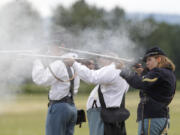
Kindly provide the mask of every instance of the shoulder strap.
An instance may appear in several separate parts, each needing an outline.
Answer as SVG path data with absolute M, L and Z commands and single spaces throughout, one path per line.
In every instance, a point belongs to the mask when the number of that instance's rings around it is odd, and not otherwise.
M 68 80 L 63 80 L 57 77 L 52 70 L 49 64 L 48 67 L 48 68 L 53 76 L 54 77 L 59 81 L 62 82 L 69 82 L 73 80 L 74 80 L 74 79 L 76 76 L 76 74 L 72 75 Z M 68 71 L 68 70 L 67 69 L 67 71 Z
M 57 77 L 52 70 L 49 64 L 48 67 L 48 68 L 51 73 L 55 79 L 56 77 L 56 79 L 61 82 L 65 82 L 64 81 Z
M 125 94 L 124 92 L 123 98 L 121 103 L 120 108 L 125 108 Z
M 103 95 L 101 91 L 101 85 L 99 85 L 98 92 L 99 100 L 102 108 L 106 108 L 106 106 Z
M 102 108 L 106 108 L 106 106 L 103 95 L 101 91 L 100 85 L 99 84 L 98 92 L 99 100 Z M 125 108 L 125 94 L 124 92 L 123 98 L 121 103 L 120 108 Z
M 72 78 L 67 81 L 64 81 L 57 77 L 52 70 L 50 66 L 48 66 L 48 70 L 49 69 L 51 73 L 54 77 L 55 78 L 59 81 L 62 82 L 66 82 L 70 81 L 70 89 L 71 97 L 73 100 L 73 96 L 74 92 L 73 93 L 74 89 L 74 77 L 71 70 L 70 66 L 67 66 L 66 64 L 67 73 L 68 71 L 69 78 Z

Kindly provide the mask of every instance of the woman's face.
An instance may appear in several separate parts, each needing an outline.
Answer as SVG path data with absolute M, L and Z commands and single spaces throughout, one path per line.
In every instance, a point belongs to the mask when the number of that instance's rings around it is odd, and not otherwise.
M 153 70 L 152 69 L 157 67 L 158 66 L 158 62 L 156 58 L 154 57 L 148 57 L 146 61 L 146 66 L 149 70 Z

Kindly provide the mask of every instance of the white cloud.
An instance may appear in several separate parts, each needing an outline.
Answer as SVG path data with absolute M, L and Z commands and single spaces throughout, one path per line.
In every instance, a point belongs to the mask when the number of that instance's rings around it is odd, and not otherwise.
M 179 9 L 180 1 L 178 0 L 147 0 L 149 1 L 145 0 L 134 0 L 136 1 L 128 0 L 124 0 L 124 1 L 122 0 L 121 2 L 123 7 L 129 12 L 142 12 L 159 13 L 163 13 L 176 14 L 180 14 L 180 7 Z
M 180 7 L 179 9 L 180 1 L 178 0 L 85 0 L 89 3 L 95 5 L 95 4 L 99 7 L 104 7 L 109 10 L 113 8 L 113 7 L 117 5 L 122 8 L 126 10 L 124 11 L 131 12 L 141 12 L 158 13 L 163 13 L 176 14 L 180 14 Z
M 0 6 L 2 6 L 7 3 L 13 0 L 0 0 Z
M 51 15 L 51 13 L 52 9 L 56 7 L 57 5 L 61 4 L 66 7 L 67 7 L 74 2 L 78 0 L 27 0 L 30 2 L 37 8 L 35 9 L 38 9 L 43 16 L 47 16 Z
M 179 9 L 180 1 L 178 0 L 85 0 L 90 4 L 95 5 L 99 7 L 103 7 L 108 10 L 109 10 L 118 5 L 118 6 L 122 7 L 125 11 L 130 12 L 137 12 L 156 13 L 163 13 L 176 14 L 180 14 L 180 7 Z M 78 0 L 27 0 L 32 3 L 39 12 L 44 16 L 48 16 L 51 15 L 51 10 L 59 4 L 61 4 L 66 7 L 70 6 L 73 3 L 77 1 Z M 0 0 L 0 6 L 1 6 L 10 1 L 13 1 L 11 0 Z

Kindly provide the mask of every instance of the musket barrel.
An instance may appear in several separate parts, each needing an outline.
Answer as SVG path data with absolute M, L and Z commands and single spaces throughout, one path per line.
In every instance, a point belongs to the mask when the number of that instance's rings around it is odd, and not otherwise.
M 9 54 L 13 53 L 11 54 L 18 53 L 35 53 L 37 51 L 33 50 L 2 50 L 1 49 L 0 54 L 8 54 L 11 53 Z
M 35 57 L 35 58 L 50 58 L 50 59 L 60 59 L 60 60 L 63 60 L 66 59 L 66 57 L 62 57 L 62 56 L 56 56 L 56 55 L 43 55 L 43 54 L 24 54 L 23 52 L 22 54 L 18 54 L 19 56 L 23 56 L 24 57 L 25 56 L 25 57 Z M 72 58 L 76 60 L 86 60 L 86 58 Z M 68 57 L 67 57 L 68 58 Z
M 64 50 L 67 51 L 78 53 L 85 54 L 89 55 L 94 56 L 105 58 L 114 60 L 118 61 L 122 61 L 130 63 L 134 61 L 132 60 L 123 58 L 115 57 L 109 55 L 105 55 L 99 54 L 93 52 L 83 51 L 80 50 L 67 48 L 63 47 L 59 47 L 59 48 Z

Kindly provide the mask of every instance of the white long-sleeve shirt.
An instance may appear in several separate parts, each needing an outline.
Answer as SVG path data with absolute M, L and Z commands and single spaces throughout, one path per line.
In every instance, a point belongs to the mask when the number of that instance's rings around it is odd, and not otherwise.
M 32 78 L 35 83 L 39 85 L 42 85 L 51 86 L 49 93 L 49 98 L 52 100 L 59 100 L 68 95 L 70 95 L 70 84 L 69 80 L 67 83 L 66 81 L 70 79 L 69 78 L 68 72 L 65 65 L 62 61 L 58 60 L 50 64 L 50 67 L 52 71 L 55 75 L 57 77 L 64 81 L 66 82 L 64 82 L 62 82 L 56 79 L 52 74 L 49 69 L 50 68 L 45 68 L 41 61 L 39 60 L 35 60 L 33 66 L 32 74 Z M 77 93 L 78 91 L 80 80 L 78 76 L 75 76 L 74 83 L 74 93 Z M 74 75 L 74 71 L 72 67 L 71 70 L 73 73 Z
M 98 70 L 91 70 L 87 68 L 87 67 L 80 64 L 81 63 L 74 62 L 73 67 L 75 71 L 81 79 L 88 83 L 97 84 L 97 85 L 92 91 L 88 99 L 87 104 L 87 110 L 91 108 L 94 100 L 97 100 L 97 106 L 100 107 L 100 105 L 98 97 L 98 88 L 100 84 L 101 86 L 101 90 L 103 94 L 106 107 L 120 107 L 120 106 L 124 93 L 128 91 L 129 86 L 127 82 L 119 75 L 121 71 L 121 70 L 115 68 L 115 65 L 113 64 L 106 66 Z

